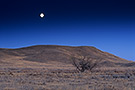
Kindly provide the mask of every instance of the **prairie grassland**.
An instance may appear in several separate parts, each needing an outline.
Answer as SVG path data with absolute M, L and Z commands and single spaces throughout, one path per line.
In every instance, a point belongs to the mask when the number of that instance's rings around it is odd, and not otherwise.
M 0 73 L 0 90 L 135 90 L 135 69 L 131 68 L 97 68 L 90 72 L 87 71 L 82 73 L 76 71 L 76 69 L 71 65 L 63 65 L 59 64 L 54 67 L 53 68 L 54 64 L 50 65 L 52 64 L 41 64 L 34 67 L 30 65 L 28 66 L 30 67 L 18 66 L 9 66 L 4 65 L 3 68 L 1 64 Z
M 73 47 L 69 46 L 47 45 L 35 45 L 37 46 L 33 46 L 15 49 L 0 49 L 0 90 L 135 90 L 135 62 L 126 60 L 118 57 L 109 53 L 102 51 L 94 47 L 87 46 L 83 46 Z M 83 72 L 84 73 L 78 72 L 73 64 L 73 60 L 72 58 L 73 56 L 77 59 L 79 60 L 79 58 L 84 60 L 83 57 L 85 56 L 89 56 L 86 59 L 92 60 L 100 62 L 98 67 L 93 69 L 91 72 L 87 71 Z M 102 62 L 99 61 L 102 60 Z

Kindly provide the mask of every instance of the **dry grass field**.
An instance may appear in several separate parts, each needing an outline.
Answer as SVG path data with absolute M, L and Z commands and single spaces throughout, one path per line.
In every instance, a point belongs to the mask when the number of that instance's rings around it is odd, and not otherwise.
M 111 54 L 104 52 L 103 52 L 92 47 L 88 50 L 88 47 L 84 48 L 84 47 L 80 49 L 75 50 L 75 48 L 65 47 L 46 47 L 41 46 L 37 48 L 32 47 L 20 49 L 11 50 L 7 49 L 0 49 L 0 90 L 135 90 L 135 68 L 134 62 L 128 61 L 124 59 L 122 59 Z M 74 53 L 80 52 L 81 53 L 85 53 L 85 51 L 91 55 L 91 57 L 101 57 L 105 59 L 100 63 L 99 67 L 96 67 L 91 71 L 78 72 L 69 59 L 69 61 L 68 62 L 68 56 Z M 79 50 L 84 49 L 83 51 L 79 51 Z
M 55 66 L 55 68 L 53 68 L 48 65 L 41 65 L 41 68 L 39 64 L 39 66 L 32 68 L 34 66 L 30 66 L 26 68 L 11 66 L 13 67 L 4 67 L 0 68 L 0 90 L 135 90 L 135 69 L 129 68 L 107 68 L 109 69 L 101 68 L 99 69 L 97 68 L 91 72 L 87 71 L 82 73 L 81 72 L 77 72 L 75 68 L 73 66 L 67 65 L 66 68 L 63 66 Z

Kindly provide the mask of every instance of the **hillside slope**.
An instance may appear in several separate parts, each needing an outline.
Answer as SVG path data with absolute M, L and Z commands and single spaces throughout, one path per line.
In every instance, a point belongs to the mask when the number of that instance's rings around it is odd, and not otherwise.
M 98 60 L 98 58 L 102 58 L 102 62 L 100 62 L 101 67 L 102 66 L 109 67 L 114 67 L 119 66 L 126 67 L 135 66 L 135 63 L 118 57 L 109 53 L 105 52 L 102 51 L 94 47 L 88 46 L 80 46 L 76 47 L 66 46 L 50 45 L 35 45 L 37 46 L 23 47 L 25 48 L 11 49 L 0 49 L 0 61 L 8 59 L 12 57 L 12 59 L 19 57 L 20 60 L 30 61 L 34 62 L 47 63 L 55 61 L 53 62 L 58 62 L 66 64 L 72 64 L 72 60 L 71 57 L 76 55 L 80 56 L 84 56 L 86 55 L 90 57 Z

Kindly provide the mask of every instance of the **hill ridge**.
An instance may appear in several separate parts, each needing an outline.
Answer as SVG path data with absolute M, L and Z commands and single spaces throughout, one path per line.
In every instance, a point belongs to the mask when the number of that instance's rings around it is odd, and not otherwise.
M 38 62 L 47 63 L 52 61 L 59 62 L 67 64 L 72 64 L 72 62 L 71 57 L 75 55 L 80 56 L 88 56 L 92 59 L 101 58 L 103 59 L 101 63 L 102 63 L 102 66 L 124 66 L 123 64 L 128 63 L 132 63 L 128 65 L 130 65 L 135 66 L 132 62 L 119 57 L 114 55 L 107 52 L 102 51 L 96 48 L 97 47 L 89 46 L 70 46 L 54 45 L 33 45 L 35 46 L 21 47 L 23 48 L 10 49 L 0 48 L 0 61 L 2 57 L 3 58 L 8 59 L 11 57 L 18 57 L 22 58 L 21 60 L 36 62 Z M 119 64 L 117 63 L 123 63 L 121 64 L 123 65 Z

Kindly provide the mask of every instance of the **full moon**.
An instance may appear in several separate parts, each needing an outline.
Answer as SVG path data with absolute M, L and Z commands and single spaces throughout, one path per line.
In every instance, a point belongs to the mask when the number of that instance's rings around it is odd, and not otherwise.
M 43 18 L 44 17 L 44 13 L 40 13 L 40 17 Z

